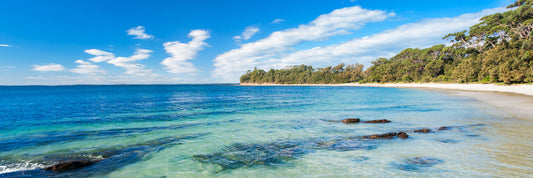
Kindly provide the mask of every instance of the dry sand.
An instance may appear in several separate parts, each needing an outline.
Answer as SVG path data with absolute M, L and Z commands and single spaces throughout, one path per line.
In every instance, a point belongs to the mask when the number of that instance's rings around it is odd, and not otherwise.
M 414 83 L 410 84 L 341 84 L 348 86 L 358 86 L 381 87 L 388 87 L 411 88 L 421 88 L 444 89 L 455 90 L 474 91 L 480 91 L 501 92 L 514 93 L 533 96 L 533 85 L 505 85 L 483 84 L 452 84 L 430 83 Z

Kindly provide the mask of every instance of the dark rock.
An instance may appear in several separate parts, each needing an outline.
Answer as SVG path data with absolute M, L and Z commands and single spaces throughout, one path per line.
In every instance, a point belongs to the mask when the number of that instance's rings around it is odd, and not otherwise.
M 396 135 L 396 137 L 404 139 L 408 138 L 408 135 L 406 133 L 402 132 L 397 132 L 399 133 L 393 132 L 389 133 L 381 134 L 376 134 L 372 135 L 364 136 L 361 138 L 372 139 L 393 139 Z
M 438 130 L 449 130 L 452 128 L 449 126 L 445 126 L 438 128 Z
M 342 122 L 348 124 L 355 123 L 359 123 L 360 121 L 360 119 L 358 118 L 348 118 L 350 119 L 346 119 L 342 120 Z
M 47 168 L 45 169 L 48 170 L 59 172 L 66 171 L 70 170 L 77 169 L 89 166 L 95 163 L 95 161 L 83 160 L 81 161 L 72 161 L 60 163 Z
M 397 135 L 398 138 L 405 139 L 409 137 L 406 133 L 402 132 L 398 132 Z
M 381 119 L 383 120 L 375 120 L 365 121 L 362 123 L 388 123 L 392 121 L 385 119 Z
M 362 138 L 373 139 L 392 139 L 398 134 L 394 132 L 390 132 L 392 133 L 378 134 L 376 134 L 367 136 L 363 136 Z
M 422 128 L 424 129 L 414 130 L 414 132 L 428 133 L 432 131 L 431 130 L 426 128 Z

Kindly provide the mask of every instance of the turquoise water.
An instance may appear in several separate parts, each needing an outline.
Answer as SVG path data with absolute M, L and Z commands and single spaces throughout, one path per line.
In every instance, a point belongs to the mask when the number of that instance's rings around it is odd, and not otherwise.
M 447 94 L 443 92 L 411 89 L 360 87 L 303 87 L 289 86 L 264 87 L 221 85 L 121 85 L 115 86 L 54 86 L 0 87 L 0 173 L 0 177 L 165 177 L 312 177 L 391 176 L 462 177 L 513 176 L 524 177 L 533 175 L 533 141 L 529 136 L 533 134 L 531 122 L 515 119 L 500 111 L 471 99 Z M 98 162 L 88 167 L 65 172 L 55 172 L 42 170 L 52 165 L 70 160 L 90 160 Z M 384 139 L 378 140 L 362 139 L 361 136 L 403 131 L 409 135 L 408 139 Z M 346 124 L 336 121 L 356 117 L 362 120 L 387 119 L 392 123 L 378 124 L 361 123 L 355 124 Z M 420 128 L 430 128 L 435 132 L 425 133 L 408 132 Z M 441 126 L 452 126 L 450 130 L 435 131 Z

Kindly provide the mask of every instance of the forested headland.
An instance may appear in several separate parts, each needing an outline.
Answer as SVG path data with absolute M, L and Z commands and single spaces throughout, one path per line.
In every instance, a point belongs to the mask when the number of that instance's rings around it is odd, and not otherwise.
M 306 84 L 329 84 L 357 82 L 361 83 L 374 82 L 385 83 L 408 82 L 417 82 L 498 83 L 512 84 L 517 83 L 533 83 L 533 0 L 519 0 L 508 6 L 510 10 L 486 16 L 480 19 L 480 23 L 473 26 L 468 30 L 447 35 L 443 39 L 451 40 L 452 44 L 448 46 L 441 44 L 424 49 L 417 49 L 407 48 L 389 59 L 381 58 L 372 61 L 370 66 L 365 70 L 363 65 L 358 64 L 330 66 L 322 68 L 314 68 L 309 65 L 301 65 L 288 67 L 284 69 L 271 69 L 267 71 L 260 69 L 248 70 L 240 79 L 240 83 Z

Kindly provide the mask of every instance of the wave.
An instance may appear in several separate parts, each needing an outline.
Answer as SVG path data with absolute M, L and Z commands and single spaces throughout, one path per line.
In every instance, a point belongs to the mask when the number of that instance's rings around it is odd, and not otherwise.
M 3 174 L 13 172 L 23 171 L 39 169 L 44 169 L 52 165 L 47 165 L 30 161 L 24 161 L 22 162 L 16 163 L 0 164 L 0 175 Z

